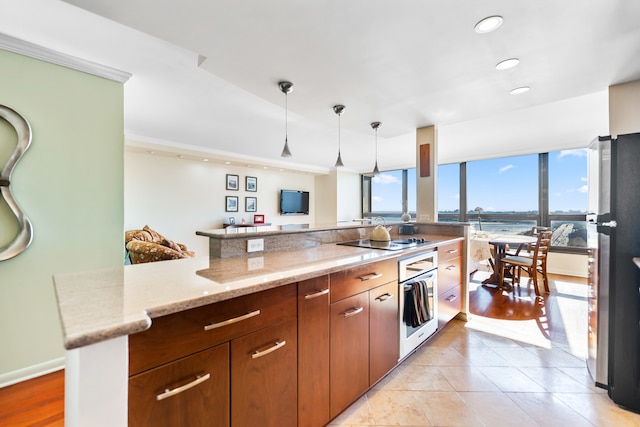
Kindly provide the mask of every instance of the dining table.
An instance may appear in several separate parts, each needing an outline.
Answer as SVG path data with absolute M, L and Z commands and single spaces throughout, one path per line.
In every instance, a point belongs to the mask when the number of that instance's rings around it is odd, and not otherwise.
M 518 234 L 479 234 L 471 238 L 470 253 L 473 260 L 477 262 L 482 259 L 487 259 L 492 260 L 493 273 L 481 283 L 485 286 L 495 288 L 510 289 L 509 286 L 500 282 L 500 273 L 502 266 L 502 260 L 506 254 L 507 248 L 512 246 L 519 247 L 537 242 L 537 237 Z M 493 253 L 489 250 L 491 246 L 495 247 Z

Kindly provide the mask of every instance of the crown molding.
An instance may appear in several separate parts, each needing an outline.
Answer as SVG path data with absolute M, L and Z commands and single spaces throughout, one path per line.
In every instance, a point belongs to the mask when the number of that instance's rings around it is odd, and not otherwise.
M 107 79 L 121 83 L 125 83 L 133 74 L 93 62 L 69 55 L 28 42 L 8 35 L 0 32 L 0 49 L 12 52 L 68 68 Z

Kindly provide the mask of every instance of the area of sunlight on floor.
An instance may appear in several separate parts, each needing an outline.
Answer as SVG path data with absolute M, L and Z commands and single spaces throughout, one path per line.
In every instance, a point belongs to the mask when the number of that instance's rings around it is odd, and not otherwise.
M 535 318 L 524 320 L 514 320 L 506 323 L 503 319 L 494 319 L 472 314 L 465 327 L 470 330 L 480 331 L 542 348 L 562 347 L 577 357 L 586 359 L 587 351 L 586 333 L 588 325 L 586 301 L 587 295 L 587 285 L 573 283 L 555 278 L 553 282 L 552 297 L 547 299 L 544 304 L 539 304 L 539 311 Z M 527 287 L 528 278 L 524 277 L 520 286 L 512 296 L 516 300 L 520 300 L 524 303 L 535 305 L 535 298 L 523 292 L 521 296 L 517 293 Z M 476 271 L 472 277 L 470 291 L 481 285 L 483 280 L 490 276 L 490 271 Z M 560 336 L 549 337 L 548 327 L 551 320 L 556 325 L 563 324 L 564 333 Z M 502 294 L 506 296 L 510 291 L 502 290 Z

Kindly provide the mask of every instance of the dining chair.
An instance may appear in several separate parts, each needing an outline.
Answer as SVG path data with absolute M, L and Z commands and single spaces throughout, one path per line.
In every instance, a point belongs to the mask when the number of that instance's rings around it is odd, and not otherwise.
M 533 244 L 529 243 L 525 244 L 520 244 L 514 253 L 507 251 L 506 255 L 518 256 L 522 256 L 533 257 Z M 539 226 L 536 225 L 532 227 L 528 234 L 529 236 L 536 237 L 543 231 L 551 231 L 551 227 Z M 524 248 L 524 254 L 522 252 Z
M 537 240 L 533 249 L 533 256 L 507 255 L 502 259 L 500 271 L 500 284 L 503 284 L 506 272 L 510 271 L 512 275 L 512 284 L 515 288 L 516 284 L 520 285 L 521 271 L 525 271 L 529 277 L 533 282 L 535 292 L 537 296 L 541 296 L 538 284 L 538 275 L 542 277 L 546 294 L 550 291 L 548 282 L 547 267 L 547 255 L 550 247 L 552 232 L 549 230 L 538 232 Z

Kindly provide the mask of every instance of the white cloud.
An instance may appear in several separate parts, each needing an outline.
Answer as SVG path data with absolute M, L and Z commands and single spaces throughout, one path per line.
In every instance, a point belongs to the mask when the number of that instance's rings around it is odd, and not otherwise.
M 499 172 L 500 174 L 504 172 L 513 168 L 515 168 L 515 166 L 511 164 L 510 164 L 501 168 L 500 168 Z
M 559 159 L 566 156 L 570 156 L 583 157 L 587 155 L 587 150 L 585 149 L 575 149 L 571 150 L 562 150 L 558 155 Z
M 458 194 L 456 194 L 452 196 L 453 199 L 458 200 L 460 199 L 460 195 Z
M 373 182 L 380 184 L 389 184 L 398 183 L 400 182 L 395 176 L 388 174 L 381 173 L 373 177 Z
M 372 199 L 372 201 L 376 202 L 380 202 L 384 199 L 382 197 L 378 196 L 373 196 Z
M 586 177 L 581 177 L 581 181 L 584 182 L 588 182 L 588 178 Z
M 588 190 L 588 186 L 586 185 L 584 185 L 580 187 L 577 191 L 582 193 L 586 193 Z

